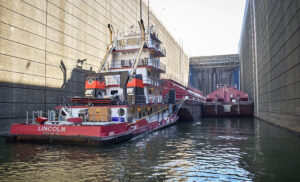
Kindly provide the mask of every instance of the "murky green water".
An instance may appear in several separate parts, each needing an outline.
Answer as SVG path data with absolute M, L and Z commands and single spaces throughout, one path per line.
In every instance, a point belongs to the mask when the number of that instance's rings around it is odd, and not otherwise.
M 0 181 L 300 181 L 300 137 L 288 133 L 265 122 L 246 118 L 238 119 L 219 119 L 209 118 L 194 122 L 180 123 L 176 125 L 124 143 L 104 148 L 83 147 L 75 146 L 29 144 L 22 143 L 6 144 L 2 138 L 0 142 Z

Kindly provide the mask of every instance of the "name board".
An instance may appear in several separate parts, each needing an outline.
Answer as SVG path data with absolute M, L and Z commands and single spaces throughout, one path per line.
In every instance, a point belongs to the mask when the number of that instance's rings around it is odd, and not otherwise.
M 53 126 L 39 126 L 38 129 L 39 132 L 57 132 L 61 133 L 62 132 L 66 132 L 66 128 L 65 127 Z

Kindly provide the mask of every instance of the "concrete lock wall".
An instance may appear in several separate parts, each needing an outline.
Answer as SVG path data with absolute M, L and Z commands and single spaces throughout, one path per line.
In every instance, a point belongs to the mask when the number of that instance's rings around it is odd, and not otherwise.
M 84 88 L 85 74 L 90 70 L 97 70 L 100 62 L 104 55 L 106 50 L 106 45 L 109 40 L 109 33 L 107 29 L 107 24 L 110 23 L 114 26 L 115 31 L 121 30 L 132 25 L 139 27 L 137 22 L 140 18 L 139 0 L 131 0 L 127 1 L 121 0 L 95 0 L 81 1 L 59 0 L 0 0 L 0 134 L 7 133 L 11 124 L 17 122 L 23 122 L 26 115 L 26 110 L 45 110 L 50 109 L 57 104 L 59 98 L 63 96 L 82 96 Z M 150 24 L 156 25 L 159 31 L 158 35 L 163 42 L 163 46 L 167 49 L 167 57 L 161 60 L 167 65 L 167 73 L 164 77 L 172 77 L 181 83 L 186 85 L 188 81 L 188 75 L 189 63 L 188 56 L 182 52 L 182 48 L 168 32 L 161 22 L 150 11 Z M 148 8 L 144 3 L 143 8 L 143 17 L 146 27 L 148 24 Z M 84 63 L 77 62 L 78 59 L 82 60 L 87 59 Z
M 194 87 L 202 91 L 205 96 L 211 93 L 221 86 L 233 86 L 239 89 L 239 54 L 230 54 L 228 55 L 203 56 L 193 57 L 190 58 L 190 77 L 189 81 L 190 86 Z
M 248 0 L 245 13 L 244 22 L 239 49 L 241 69 L 241 89 L 254 98 L 255 104 L 255 116 L 262 119 L 299 133 L 300 131 L 300 45 L 300 0 L 286 0 L 282 1 L 266 0 Z

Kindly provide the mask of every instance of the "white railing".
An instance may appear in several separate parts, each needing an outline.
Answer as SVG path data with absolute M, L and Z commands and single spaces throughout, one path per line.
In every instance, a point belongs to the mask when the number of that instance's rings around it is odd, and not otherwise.
M 162 103 L 163 99 L 162 100 L 162 96 L 148 96 L 150 95 L 146 96 L 146 103 L 148 104 L 149 103 L 153 103 L 157 104 L 158 103 Z
M 150 59 L 144 58 L 139 60 L 138 66 L 150 66 L 159 69 L 163 72 L 166 72 L 166 65 L 160 62 L 158 58 Z M 131 68 L 134 64 L 135 60 L 133 59 L 129 60 L 112 60 L 111 67 L 112 68 Z
M 159 84 L 162 83 L 162 80 L 158 79 L 148 78 L 143 78 L 143 82 L 144 84 L 148 84 L 157 86 L 161 85 Z
M 106 86 L 111 85 L 120 85 L 120 75 L 108 75 L 110 76 L 105 76 L 105 82 Z

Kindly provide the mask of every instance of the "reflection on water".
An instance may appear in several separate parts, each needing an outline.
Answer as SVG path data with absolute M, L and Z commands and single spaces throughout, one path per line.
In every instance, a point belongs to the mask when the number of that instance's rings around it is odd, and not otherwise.
M 55 145 L 26 144 L 24 143 L 6 144 L 2 138 L 0 141 L 0 181 L 300 181 L 300 141 L 299 137 L 288 133 L 264 122 L 246 118 L 238 119 L 230 118 L 222 119 L 208 118 L 195 122 L 179 123 L 174 126 L 143 136 L 134 139 L 128 142 L 104 148 Z

